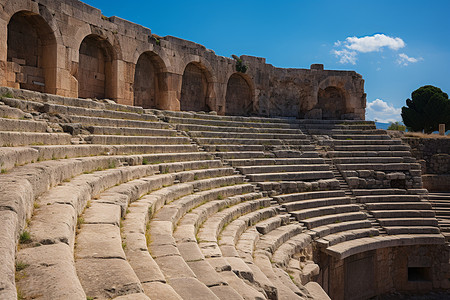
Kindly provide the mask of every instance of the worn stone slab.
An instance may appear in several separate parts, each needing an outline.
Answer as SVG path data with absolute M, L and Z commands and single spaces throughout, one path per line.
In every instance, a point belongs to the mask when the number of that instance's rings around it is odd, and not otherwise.
M 142 284 L 145 294 L 153 300 L 182 300 L 181 296 L 177 294 L 175 290 L 168 284 L 159 282 L 147 282 L 149 283 L 144 283 Z
M 123 250 L 122 241 L 119 227 L 111 224 L 83 224 L 77 237 L 77 242 L 75 256 L 77 259 L 96 258 L 118 258 L 125 259 L 125 254 Z
M 228 282 L 229 286 L 233 288 L 235 290 L 245 299 L 249 299 L 262 300 L 267 299 L 266 295 L 263 294 L 252 287 L 248 284 L 244 282 L 244 281 L 231 271 L 225 271 L 220 273 L 221 276 Z
M 0 132 L 0 146 L 19 146 L 40 144 L 57 145 L 70 144 L 71 140 L 71 135 L 63 133 L 45 133 L 23 132 Z
M 198 260 L 200 261 L 195 261 L 187 262 L 188 265 L 195 274 L 196 275 L 198 280 L 204 284 L 209 287 L 214 286 L 222 285 L 226 285 L 226 283 L 210 264 L 207 261 L 203 260 Z
M 276 287 L 275 286 L 259 268 L 259 267 L 252 263 L 248 263 L 248 267 L 252 270 L 253 274 L 254 281 L 253 282 L 253 286 L 259 290 L 263 290 L 267 296 L 268 299 L 278 299 L 278 291 Z
M 35 299 L 86 299 L 86 295 L 77 276 L 71 249 L 67 244 L 59 243 L 60 244 L 46 245 L 36 247 L 23 249 L 17 253 L 17 261 L 27 266 L 18 275 L 17 287 L 24 298 Z
M 155 261 L 147 251 L 135 250 L 128 250 L 128 246 L 125 250 L 127 258 L 127 260 L 135 273 L 139 279 L 141 283 L 152 282 L 156 281 L 165 283 L 166 280 L 159 267 Z
M 17 299 L 15 283 L 15 262 L 16 238 L 17 216 L 15 212 L 8 210 L 0 210 L 0 286 L 0 298 L 7 299 Z
M 37 150 L 27 147 L 0 147 L 0 167 L 3 169 L 8 170 L 13 168 L 19 166 L 30 163 L 33 161 L 37 161 L 39 154 Z
M 121 207 L 118 205 L 103 203 L 95 201 L 92 201 L 90 206 L 83 215 L 84 223 L 87 224 L 110 224 L 115 226 L 119 226 L 121 215 Z
M 190 277 L 195 278 L 196 276 L 186 263 L 181 256 L 161 256 L 163 257 L 156 258 L 155 261 L 164 275 L 167 280 L 178 278 L 185 278 Z
M 239 295 L 236 290 L 229 286 L 212 286 L 214 287 L 210 287 L 210 289 L 219 299 L 224 300 L 243 300 L 244 298 Z
M 249 281 L 249 282 L 253 282 L 253 272 L 249 266 L 241 259 L 237 257 L 227 257 L 226 259 L 230 265 L 233 272 L 239 277 Z
M 78 259 L 75 263 L 76 268 L 79 279 L 87 296 L 102 299 L 107 299 L 129 294 L 139 293 L 144 292 L 138 278 L 126 260 L 113 258 L 109 259 Z M 108 273 L 108 277 L 104 275 Z
M 195 278 L 175 278 L 169 280 L 169 284 L 172 286 L 175 291 L 185 299 L 189 299 L 218 300 L 218 299 L 213 292 L 198 280 Z
M 113 299 L 120 300 L 150 300 L 150 298 L 143 293 L 135 293 L 133 294 L 132 294 L 121 296 L 115 298 Z
M 181 255 L 186 262 L 204 260 L 205 258 L 202 253 L 196 242 L 180 242 L 182 243 L 177 243 L 177 247 Z
M 169 256 L 180 256 L 180 253 L 176 245 L 169 244 L 165 245 L 160 245 L 151 243 L 148 248 L 149 248 L 149 251 L 153 258 L 157 258 Z
M 331 299 L 326 293 L 320 285 L 316 282 L 308 282 L 305 286 L 305 287 L 313 298 L 313 299 L 322 300 L 331 300 Z

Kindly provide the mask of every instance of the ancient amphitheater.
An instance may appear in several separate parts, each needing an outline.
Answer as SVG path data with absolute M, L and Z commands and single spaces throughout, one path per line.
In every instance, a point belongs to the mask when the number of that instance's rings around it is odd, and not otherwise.
M 263 58 L 243 56 L 236 60 L 222 57 L 200 45 L 173 37 L 158 37 L 148 29 L 116 17 L 107 18 L 98 10 L 75 0 L 0 0 L 0 166 L 0 299 L 364 299 L 394 292 L 417 293 L 450 289 L 449 248 L 422 183 L 421 166 L 411 154 L 410 146 L 376 129 L 373 122 L 364 121 L 365 97 L 362 77 L 353 71 L 330 71 L 315 63 L 310 69 L 280 69 L 267 64 Z M 237 64 L 246 64 L 246 73 L 236 71 Z

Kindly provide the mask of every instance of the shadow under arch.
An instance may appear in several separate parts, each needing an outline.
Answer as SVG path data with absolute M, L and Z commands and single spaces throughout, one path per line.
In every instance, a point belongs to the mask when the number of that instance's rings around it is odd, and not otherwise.
M 106 38 L 96 34 L 89 34 L 81 42 L 79 50 L 79 58 L 78 69 L 76 73 L 76 77 L 78 81 L 78 96 L 81 98 L 95 98 L 99 99 L 106 98 L 114 98 L 114 78 L 115 78 L 113 62 L 117 59 L 117 55 L 112 45 Z
M 213 78 L 211 72 L 202 64 L 198 62 L 191 62 L 186 65 L 183 73 L 180 100 L 180 110 L 185 111 L 208 111 L 212 110 L 212 103 L 211 103 L 215 96 L 213 84 Z
M 8 78 L 14 78 L 7 85 L 19 88 L 48 93 L 55 93 L 57 80 L 57 43 L 54 31 L 43 17 L 36 13 L 29 11 L 19 11 L 12 15 L 7 26 L 7 69 L 10 74 Z
M 341 119 L 343 115 L 347 114 L 347 108 L 346 104 L 347 100 L 346 92 L 342 89 L 336 86 L 328 86 L 325 88 L 319 88 L 318 93 L 317 104 L 317 108 L 320 108 L 322 111 L 322 119 L 327 120 L 337 120 Z
M 227 85 L 226 95 L 225 112 L 226 115 L 241 115 L 246 116 L 250 115 L 255 112 L 255 105 L 254 100 L 255 96 L 254 87 L 253 81 L 248 77 L 250 76 L 240 73 L 233 73 L 229 78 Z
M 164 79 L 164 74 L 167 70 L 164 62 L 158 54 L 152 51 L 144 51 L 139 57 L 136 63 L 135 69 L 133 89 L 134 91 L 134 105 L 143 107 L 144 108 L 153 108 L 162 109 L 164 106 L 162 102 L 165 94 L 168 90 L 167 83 Z

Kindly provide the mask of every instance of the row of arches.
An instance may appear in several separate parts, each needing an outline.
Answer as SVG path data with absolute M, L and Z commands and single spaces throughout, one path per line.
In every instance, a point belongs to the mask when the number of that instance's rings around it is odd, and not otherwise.
M 15 75 L 14 81 L 19 88 L 48 93 L 55 93 L 57 77 L 57 44 L 53 30 L 39 14 L 26 11 L 21 11 L 13 15 L 8 23 L 7 52 L 8 71 Z M 71 74 L 76 79 L 78 86 L 78 98 L 114 98 L 114 90 L 117 86 L 118 76 L 124 76 L 116 73 L 117 54 L 114 48 L 108 40 L 100 35 L 91 33 L 84 38 L 79 46 L 78 61 L 72 66 Z M 161 101 L 163 94 L 168 92 L 167 71 L 163 60 L 154 52 L 146 51 L 140 55 L 135 65 L 132 89 L 134 97 L 132 104 L 146 108 L 162 108 Z M 187 64 L 183 72 L 179 94 L 180 110 L 203 111 L 214 110 L 214 83 L 209 70 L 199 62 L 192 62 Z M 228 114 L 242 115 L 249 114 L 253 111 L 253 87 L 250 79 L 243 74 L 235 73 L 230 76 L 227 86 L 224 112 Z

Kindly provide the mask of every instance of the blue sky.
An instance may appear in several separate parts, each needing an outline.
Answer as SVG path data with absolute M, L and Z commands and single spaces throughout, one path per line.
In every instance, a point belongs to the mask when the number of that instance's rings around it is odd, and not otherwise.
M 354 70 L 363 75 L 367 97 L 367 119 L 383 122 L 401 120 L 400 109 L 413 90 L 428 84 L 435 85 L 450 95 L 450 0 L 409 1 L 391 0 L 362 1 L 310 0 L 278 0 L 219 1 L 207 0 L 175 1 L 90 0 L 85 2 L 99 9 L 108 17 L 114 15 L 142 25 L 151 29 L 153 33 L 161 36 L 170 35 L 197 42 L 223 56 L 247 54 L 266 58 L 267 62 L 278 67 L 307 68 L 314 63 L 324 63 L 325 69 Z

